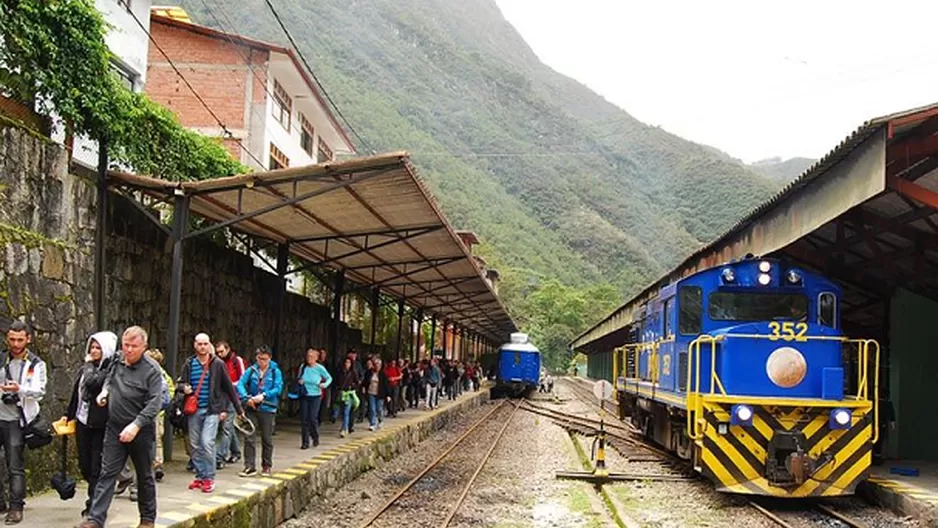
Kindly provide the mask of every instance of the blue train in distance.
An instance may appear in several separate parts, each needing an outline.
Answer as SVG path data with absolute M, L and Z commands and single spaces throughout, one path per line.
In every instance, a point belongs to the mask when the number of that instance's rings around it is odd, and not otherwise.
M 528 335 L 523 333 L 511 333 L 510 342 L 502 345 L 498 351 L 496 369 L 496 383 L 492 390 L 492 397 L 508 396 L 515 397 L 522 396 L 536 389 L 539 384 L 541 372 L 541 360 L 540 353 L 537 347 L 530 343 Z

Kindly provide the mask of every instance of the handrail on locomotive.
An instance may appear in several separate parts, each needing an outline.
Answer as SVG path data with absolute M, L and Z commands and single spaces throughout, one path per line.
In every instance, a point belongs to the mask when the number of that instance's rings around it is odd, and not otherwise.
M 875 339 L 852 339 L 841 336 L 782 336 L 755 334 L 729 334 L 716 336 L 705 334 L 699 336 L 688 345 L 686 382 L 687 422 L 687 434 L 693 441 L 701 440 L 704 435 L 705 420 L 699 419 L 703 411 L 703 400 L 701 396 L 701 376 L 700 359 L 702 346 L 710 345 L 710 385 L 709 392 L 704 394 L 711 396 L 728 396 L 717 373 L 717 344 L 729 338 L 778 341 L 837 341 L 847 346 L 855 345 L 857 353 L 857 393 L 852 398 L 856 401 L 869 401 L 869 376 L 870 356 L 872 351 L 874 368 L 872 409 L 874 418 L 871 444 L 879 440 L 879 389 L 880 345 Z M 618 353 L 623 352 L 625 381 L 641 379 L 639 368 L 639 355 L 645 352 L 649 352 L 648 379 L 654 386 L 658 381 L 658 351 L 661 344 L 671 341 L 673 337 L 649 342 L 627 344 L 617 348 L 613 356 L 613 372 L 618 373 Z M 634 371 L 628 372 L 630 354 L 634 355 L 632 365 Z

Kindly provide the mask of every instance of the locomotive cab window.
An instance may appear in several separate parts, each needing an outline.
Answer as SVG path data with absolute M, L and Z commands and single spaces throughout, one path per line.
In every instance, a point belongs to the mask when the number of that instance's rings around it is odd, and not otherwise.
M 727 321 L 761 321 L 784 320 L 805 321 L 807 316 L 808 300 L 803 294 L 781 294 L 738 292 L 712 292 L 708 298 L 708 313 L 711 319 Z
M 702 326 L 702 289 L 698 286 L 682 286 L 679 290 L 679 319 L 678 323 L 679 331 L 682 335 L 700 335 Z
M 818 302 L 818 323 L 831 328 L 836 328 L 836 297 L 834 293 L 828 292 L 824 292 L 819 295 Z

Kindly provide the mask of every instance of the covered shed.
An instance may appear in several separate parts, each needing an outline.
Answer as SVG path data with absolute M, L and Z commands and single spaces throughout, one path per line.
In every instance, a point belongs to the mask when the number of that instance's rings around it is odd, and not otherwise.
M 625 342 L 632 325 L 636 308 L 657 294 L 661 286 L 688 275 L 749 254 L 785 258 L 834 278 L 844 289 L 842 315 L 845 332 L 852 337 L 876 338 L 883 347 L 883 367 L 880 373 L 881 394 L 888 417 L 892 408 L 899 427 L 888 432 L 887 453 L 895 458 L 938 459 L 938 452 L 931 448 L 938 440 L 938 424 L 921 417 L 931 415 L 929 388 L 938 372 L 938 356 L 932 349 L 938 326 L 938 231 L 938 103 L 869 120 L 776 195 L 764 202 L 719 238 L 692 253 L 667 274 L 572 341 L 570 346 L 591 356 L 591 376 L 608 376 L 610 362 L 605 358 L 613 348 Z

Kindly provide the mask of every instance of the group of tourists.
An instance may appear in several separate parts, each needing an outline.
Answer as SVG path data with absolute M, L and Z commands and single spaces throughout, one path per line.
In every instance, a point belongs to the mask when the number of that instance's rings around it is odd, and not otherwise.
M 74 422 L 79 470 L 89 485 L 79 528 L 103 528 L 114 497 L 130 489 L 130 499 L 137 502 L 141 528 L 153 527 L 156 517 L 156 484 L 164 478 L 162 451 L 164 416 L 187 436 L 188 469 L 195 474 L 188 489 L 213 493 L 217 471 L 242 460 L 241 477 L 272 474 L 276 418 L 282 402 L 295 402 L 301 420 L 300 449 L 319 446 L 322 419 L 341 420 L 341 437 L 345 437 L 367 416 L 372 431 L 380 428 L 386 418 L 416 408 L 436 409 L 441 394 L 453 400 L 464 391 L 479 390 L 480 372 L 478 364 L 434 358 L 420 361 L 384 361 L 374 353 L 360 361 L 358 351 L 350 348 L 336 373 L 327 368 L 325 349 L 309 348 L 301 365 L 289 370 L 292 380 L 288 386 L 268 346 L 257 347 L 249 364 L 224 341 L 213 343 L 209 335 L 200 332 L 193 340 L 193 353 L 179 367 L 180 374 L 175 380 L 162 368 L 163 352 L 148 346 L 147 331 L 132 325 L 119 336 L 107 330 L 94 333 L 89 337 L 62 422 Z M 0 445 L 5 453 L 8 482 L 0 482 L 0 511 L 7 526 L 22 522 L 25 501 L 25 437 L 39 412 L 39 403 L 46 391 L 46 364 L 28 349 L 33 337 L 27 324 L 17 321 L 8 328 L 0 397 Z M 258 473 L 256 445 L 259 436 L 261 444 L 260 469 Z M 9 494 L 4 494 L 3 485 L 9 485 Z

